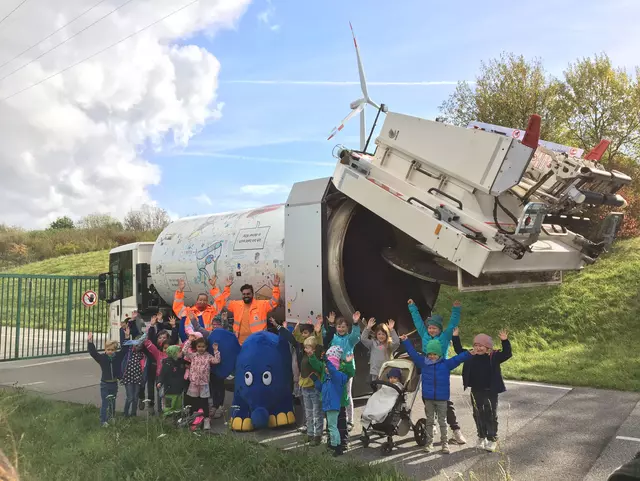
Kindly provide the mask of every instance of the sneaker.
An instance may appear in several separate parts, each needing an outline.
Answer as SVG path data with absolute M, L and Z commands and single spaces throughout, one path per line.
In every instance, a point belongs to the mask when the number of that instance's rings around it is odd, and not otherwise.
M 435 424 L 433 427 L 433 438 L 436 439 L 437 437 L 437 427 Z
M 144 410 L 145 408 L 145 404 L 143 400 L 141 398 L 138 402 L 138 409 L 140 410 Z
M 450 450 L 449 445 L 448 443 L 443 443 L 441 449 L 442 453 L 445 454 L 450 454 Z
M 214 419 L 220 419 L 223 415 L 223 413 L 222 408 L 219 408 L 215 410 L 212 417 Z
M 322 442 L 322 436 L 316 436 L 314 437 L 313 438 L 312 445 L 315 446 L 319 446 Z
M 485 449 L 485 447 L 487 440 L 484 438 L 478 438 L 476 445 L 477 448 L 480 449 Z
M 354 428 L 354 424 L 352 422 L 348 422 L 347 424 L 347 428 L 348 432 L 351 432 Z
M 487 440 L 484 447 L 485 450 L 491 452 L 495 452 L 497 448 L 497 442 L 495 441 L 491 441 Z
M 305 425 L 303 425 L 298 428 L 298 432 L 305 433 L 307 432 L 307 426 Z
M 429 443 L 431 444 L 427 444 L 424 448 L 424 451 L 428 453 L 432 452 L 433 450 L 433 444 Z
M 205 418 L 204 421 L 204 428 L 205 430 L 209 430 L 211 429 L 211 425 L 210 418 Z
M 453 439 L 455 443 L 461 445 L 466 444 L 466 440 L 462 433 L 460 429 L 457 429 L 453 431 Z
M 102 425 L 103 429 L 104 428 L 110 427 L 109 426 L 108 422 L 103 422 Z

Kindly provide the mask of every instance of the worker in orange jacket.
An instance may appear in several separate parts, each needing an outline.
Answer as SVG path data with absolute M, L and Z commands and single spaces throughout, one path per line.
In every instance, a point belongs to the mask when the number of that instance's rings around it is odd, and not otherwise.
M 280 278 L 276 273 L 273 278 L 273 284 L 272 297 L 268 300 L 258 300 L 254 299 L 254 291 L 253 286 L 246 284 L 241 287 L 242 300 L 229 300 L 226 306 L 228 311 L 232 312 L 234 320 L 233 327 L 233 331 L 236 335 L 241 345 L 250 334 L 257 332 L 267 330 L 267 314 L 277 307 L 280 297 L 280 288 L 279 290 Z M 230 296 L 230 286 L 233 281 L 233 277 L 230 277 L 225 288 L 223 295 Z
M 233 279 L 231 278 L 228 282 L 222 294 L 217 286 L 217 277 L 215 276 L 209 279 L 209 283 L 211 287 L 210 294 L 214 301 L 213 305 L 209 304 L 209 299 L 206 293 L 200 293 L 194 306 L 190 307 L 184 306 L 184 294 L 185 282 L 183 278 L 178 281 L 178 288 L 175 293 L 173 305 L 173 309 L 178 318 L 182 318 L 186 317 L 185 327 L 190 324 L 190 318 L 189 313 L 192 312 L 195 316 L 203 319 L 205 329 L 212 330 L 213 318 L 222 310 L 225 303 L 230 294 L 229 288 Z

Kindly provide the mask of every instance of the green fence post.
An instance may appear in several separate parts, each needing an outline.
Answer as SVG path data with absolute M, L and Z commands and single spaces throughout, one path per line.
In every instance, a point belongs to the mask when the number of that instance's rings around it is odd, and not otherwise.
M 73 280 L 70 276 L 68 279 L 67 312 L 66 321 L 65 350 L 65 354 L 70 354 L 71 348 L 71 330 L 73 311 Z
M 22 278 L 18 278 L 18 286 L 16 320 L 15 349 L 15 359 L 18 359 L 20 352 L 19 348 L 20 334 L 21 311 L 22 295 Z

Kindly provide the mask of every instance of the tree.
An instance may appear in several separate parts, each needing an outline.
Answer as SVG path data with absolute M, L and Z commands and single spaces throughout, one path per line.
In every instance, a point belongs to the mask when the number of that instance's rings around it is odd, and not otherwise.
M 155 205 L 143 204 L 139 210 L 132 210 L 125 216 L 124 223 L 125 230 L 142 231 L 158 231 L 164 229 L 170 222 L 169 216 L 165 210 Z
M 503 53 L 500 58 L 481 63 L 480 73 L 476 78 L 476 86 L 473 90 L 467 82 L 460 82 L 452 95 L 439 107 L 446 121 L 459 126 L 465 126 L 473 120 L 519 129 L 526 128 L 529 118 L 532 114 L 539 114 L 542 118 L 541 135 L 543 139 L 553 141 L 559 139 L 562 122 L 558 101 L 559 83 L 548 78 L 539 58 L 529 62 L 522 56 L 517 56 L 511 53 Z
M 73 229 L 75 226 L 73 220 L 67 216 L 63 216 L 58 218 L 53 222 L 50 224 L 49 228 L 53 230 L 60 229 Z
M 586 58 L 571 65 L 564 73 L 564 81 L 561 85 L 560 92 L 561 107 L 568 115 L 566 122 L 566 134 L 568 141 L 588 150 L 599 143 L 601 139 L 609 139 L 611 143 L 603 160 L 605 164 L 621 154 L 640 154 L 640 84 L 638 79 L 640 72 L 637 68 L 635 79 L 623 69 L 614 69 L 607 55 L 596 55 L 594 59 Z
M 78 227 L 86 229 L 91 229 L 108 228 L 116 230 L 122 230 L 123 228 L 121 222 L 108 214 L 94 213 L 86 216 L 80 219 L 78 223 Z

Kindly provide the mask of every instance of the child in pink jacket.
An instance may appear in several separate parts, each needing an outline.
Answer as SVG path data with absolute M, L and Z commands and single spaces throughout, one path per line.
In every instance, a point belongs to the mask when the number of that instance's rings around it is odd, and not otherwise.
M 186 404 L 191 405 L 193 410 L 202 410 L 204 418 L 204 429 L 210 429 L 209 407 L 208 400 L 210 396 L 209 382 L 210 378 L 210 365 L 219 364 L 221 360 L 217 344 L 213 344 L 213 355 L 207 352 L 207 343 L 203 337 L 198 337 L 195 341 L 187 340 L 183 346 L 182 351 L 185 360 L 190 362 L 189 373 L 189 379 L 190 383 L 186 396 Z M 194 352 L 190 349 L 193 341 L 196 351 Z

